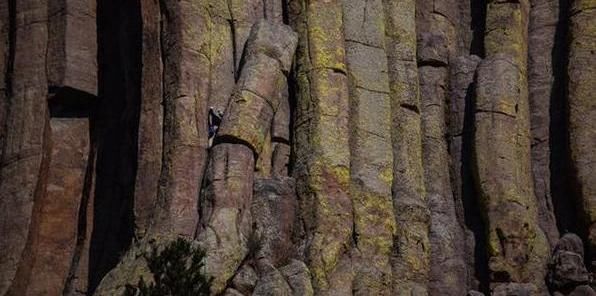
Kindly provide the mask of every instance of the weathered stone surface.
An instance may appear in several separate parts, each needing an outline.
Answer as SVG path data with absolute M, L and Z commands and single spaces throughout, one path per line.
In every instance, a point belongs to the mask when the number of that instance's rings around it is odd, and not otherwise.
M 4 147 L 5 129 L 5 123 L 8 111 L 9 104 L 7 79 L 9 60 L 9 48 L 10 50 L 9 35 L 10 22 L 9 15 L 9 5 L 8 1 L 3 1 L 0 5 L 0 147 Z M 0 160 L 2 157 L 2 148 L 0 148 Z
M 529 124 L 527 114 L 527 98 L 519 93 L 523 88 L 523 73 L 510 55 L 505 54 L 493 56 L 482 61 L 478 69 L 476 87 L 474 155 L 475 160 L 476 180 L 479 191 L 480 202 L 487 220 L 489 265 L 492 282 L 526 282 L 535 278 L 535 271 L 544 269 L 535 265 L 546 259 L 544 253 L 548 251 L 544 235 L 537 224 L 536 206 L 529 177 Z M 529 267 L 534 266 L 535 270 Z
M 241 294 L 250 295 L 254 289 L 255 286 L 258 279 L 258 276 L 254 268 L 247 264 L 244 264 L 236 273 L 232 281 L 232 287 L 236 290 Z
M 281 273 L 276 269 L 272 268 L 264 272 L 261 272 L 259 279 L 257 282 L 255 289 L 252 295 L 257 296 L 288 296 L 293 295 L 290 287 Z
M 272 177 L 281 177 L 288 176 L 288 165 L 289 165 L 291 149 L 290 145 L 283 143 L 275 143 L 273 150 L 272 159 L 272 171 L 271 173 Z
M 277 26 L 262 20 L 254 26 L 246 46 L 245 56 L 247 60 L 242 70 L 238 83 L 237 90 L 232 97 L 218 132 L 218 137 L 225 138 L 230 137 L 246 143 L 258 155 L 265 144 L 265 138 L 270 130 L 274 114 L 279 109 L 280 99 L 280 94 L 285 86 L 285 77 L 281 71 L 287 71 L 291 63 L 291 58 L 296 48 L 297 38 L 294 32 L 289 27 L 281 25 Z
M 304 262 L 293 259 L 288 264 L 280 268 L 279 269 L 286 279 L 292 290 L 294 296 L 310 296 L 314 295 L 314 293 L 311 282 L 311 276 L 310 272 L 308 268 Z
M 490 295 L 495 296 L 525 296 L 540 295 L 538 290 L 535 286 L 531 284 L 509 283 L 503 284 L 497 284 Z
M 425 177 L 425 184 L 431 218 L 429 238 L 431 246 L 431 268 L 429 289 L 431 293 L 441 293 L 445 295 L 461 295 L 465 293 L 466 281 L 466 266 L 463 259 L 464 243 L 463 229 L 457 220 L 454 200 L 452 195 L 449 174 L 449 156 L 447 151 L 445 118 L 447 82 L 447 69 L 443 67 L 419 66 L 422 111 L 423 149 L 423 161 Z
M 157 201 L 159 181 L 162 165 L 163 139 L 163 126 L 164 112 L 162 104 L 163 92 L 163 86 L 161 82 L 163 75 L 163 69 L 160 33 L 160 8 L 157 2 L 149 0 L 140 1 L 143 21 L 143 49 L 142 58 L 143 64 L 140 108 L 138 138 L 138 164 L 135 185 L 135 219 L 136 235 L 139 240 L 144 236 L 151 223 Z
M 353 204 L 354 226 L 353 233 L 355 248 L 352 254 L 352 264 L 355 272 L 352 290 L 353 295 L 391 295 L 391 266 L 390 262 L 393 246 L 393 236 L 396 230 L 391 191 L 393 176 L 393 156 L 391 150 L 391 107 L 387 69 L 387 57 L 384 50 L 384 31 L 382 14 L 371 14 L 382 11 L 382 1 L 342 1 L 344 10 L 343 18 L 346 43 L 346 60 L 349 76 L 350 106 L 350 195 Z
M 584 248 L 582 240 L 577 235 L 570 233 L 566 234 L 559 240 L 554 248 L 552 256 L 549 263 L 549 268 L 548 281 L 551 287 L 555 290 L 568 290 L 572 287 L 577 287 L 590 282 L 590 275 L 584 265 Z
M 480 58 L 474 55 L 462 55 L 450 61 L 450 77 L 449 82 L 450 86 L 449 113 L 449 152 L 451 159 L 451 183 L 458 223 L 464 230 L 464 260 L 467 266 L 467 284 L 468 288 L 478 289 L 478 283 L 477 266 L 482 263 L 476 263 L 477 252 L 482 254 L 486 251 L 476 248 L 477 240 L 482 240 L 481 236 L 484 231 L 479 211 L 477 207 L 476 198 L 473 193 L 474 187 L 472 176 L 471 157 L 469 153 L 472 149 L 470 140 L 473 136 L 473 120 L 472 116 L 474 88 L 474 77 Z
M 201 53 L 204 49 L 205 41 L 202 37 L 206 29 L 209 16 L 203 3 L 194 3 L 194 1 L 166 2 L 163 13 L 168 16 L 165 21 L 162 39 L 164 89 L 163 158 L 156 214 L 152 226 L 154 232 L 161 233 L 168 232 L 190 237 L 194 234 L 198 220 L 197 198 L 207 159 L 208 138 L 207 123 L 207 100 L 209 85 L 209 63 L 207 57 Z
M 251 207 L 251 211 L 255 226 L 253 235 L 258 241 L 258 248 L 256 252 L 257 267 L 260 267 L 259 261 L 265 260 L 274 267 L 278 268 L 285 264 L 294 250 L 291 241 L 296 208 L 295 183 L 294 179 L 288 177 L 279 179 L 255 179 L 254 186 L 253 201 Z
M 420 109 L 416 60 L 415 1 L 388 1 L 383 1 L 385 12 L 385 39 L 388 67 L 392 120 L 393 179 L 392 192 L 397 229 L 394 239 L 392 266 L 392 275 L 393 294 L 398 295 L 423 295 L 427 293 L 430 247 L 428 239 L 429 217 L 423 178 Z
M 4 251 L 0 255 L 0 295 L 11 293 L 15 295 L 23 295 L 26 290 L 33 257 L 23 257 L 29 238 L 29 233 L 37 227 L 36 214 L 40 209 L 40 204 L 34 203 L 41 198 L 46 186 L 49 151 L 48 135 L 49 131 L 48 119 L 46 62 L 45 57 L 48 37 L 47 20 L 47 1 L 20 1 L 11 3 L 14 15 L 12 27 L 13 37 L 11 44 L 13 52 L 10 77 L 10 105 L 6 120 L 6 132 L 2 158 L 0 164 L 0 249 Z
M 256 22 L 251 30 L 244 52 L 244 54 L 248 59 L 252 54 L 262 53 L 277 61 L 281 70 L 286 73 L 288 72 L 293 60 L 294 52 L 298 42 L 296 33 L 288 26 L 277 24 L 277 25 L 270 21 L 265 20 L 261 20 Z
M 297 190 L 302 221 L 305 232 L 305 261 L 311 271 L 315 293 L 323 295 L 343 295 L 351 292 L 352 273 L 348 255 L 351 246 L 353 221 L 352 214 L 352 203 L 349 196 L 350 170 L 349 133 L 349 105 L 348 82 L 346 71 L 341 1 L 299 1 L 291 2 L 292 24 L 300 36 L 297 54 L 296 80 L 298 89 L 297 94 L 296 118 L 294 124 L 294 148 L 296 155 L 294 175 L 297 181 Z
M 89 120 L 85 118 L 78 119 L 62 118 L 51 118 L 50 123 L 52 147 L 51 152 L 51 159 L 47 175 L 47 189 L 43 197 L 36 201 L 40 206 L 40 212 L 34 232 L 32 234 L 37 238 L 30 242 L 26 256 L 30 258 L 35 258 L 31 265 L 30 276 L 26 291 L 21 295 L 60 295 L 64 289 L 77 244 L 78 218 L 85 182 L 85 177 L 90 149 L 89 126 Z
M 555 219 L 551 190 L 550 160 L 551 132 L 550 128 L 551 100 L 558 99 L 553 70 L 554 65 L 553 52 L 555 48 L 555 39 L 557 35 L 557 22 L 559 18 L 559 2 L 547 0 L 532 0 L 530 9 L 528 35 L 528 81 L 532 145 L 532 167 L 534 190 L 538 206 L 539 225 L 547 237 L 552 248 L 559 237 Z
M 588 234 L 587 244 L 592 259 L 596 253 L 596 173 L 596 154 L 594 150 L 596 146 L 596 122 L 594 118 L 596 114 L 595 84 L 593 83 L 596 72 L 594 57 L 594 49 L 596 42 L 596 26 L 593 20 L 596 16 L 596 1 L 584 0 L 571 1 L 570 18 L 570 31 L 569 62 L 567 71 L 568 83 L 569 141 L 572 165 L 576 184 L 575 189 L 581 202 L 579 207 L 583 213 L 584 224 Z
M 434 294 L 440 293 L 444 295 L 463 295 L 466 290 L 467 267 L 464 263 L 464 238 L 462 226 L 457 223 L 456 210 L 451 188 L 451 182 L 449 174 L 449 158 L 446 138 L 447 132 L 447 120 L 446 116 L 450 60 L 455 54 L 456 48 L 455 25 L 456 1 L 416 1 L 417 58 L 419 75 L 422 133 L 422 157 L 425 185 L 431 221 L 429 234 L 430 252 L 430 270 L 429 293 Z
M 250 209 L 253 193 L 253 171 L 255 166 L 253 151 L 245 145 L 223 143 L 212 147 L 210 159 L 206 174 L 206 186 L 203 192 L 204 197 L 200 201 L 202 211 L 201 222 L 198 232 L 197 238 L 207 252 L 205 264 L 207 273 L 214 278 L 212 286 L 212 293 L 221 293 L 225 288 L 226 282 L 233 277 L 240 264 L 248 252 L 248 241 L 251 232 L 252 220 Z
M 49 32 L 47 60 L 48 68 L 48 80 L 50 87 L 67 87 L 95 95 L 97 94 L 97 55 L 96 0 L 48 0 L 48 7 L 48 28 Z

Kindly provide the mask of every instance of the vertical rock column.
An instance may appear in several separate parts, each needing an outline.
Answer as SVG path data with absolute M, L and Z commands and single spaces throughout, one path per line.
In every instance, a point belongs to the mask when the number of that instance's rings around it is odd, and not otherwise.
M 6 132 L 5 129 L 6 128 L 5 123 L 8 111 L 9 102 L 8 97 L 7 73 L 9 61 L 8 59 L 10 47 L 9 38 L 10 19 L 9 14 L 9 1 L 3 1 L 0 4 L 0 159 L 2 159 L 2 149 Z
M 51 95 L 48 102 L 50 107 L 50 132 L 51 154 L 47 176 L 47 188 L 43 195 L 36 203 L 40 208 L 37 228 L 31 233 L 36 239 L 31 241 L 29 257 L 34 259 L 28 279 L 27 289 L 22 295 L 37 295 L 41 294 L 58 295 L 63 293 L 71 269 L 72 262 L 76 262 L 75 251 L 83 242 L 78 240 L 79 225 L 78 220 L 83 202 L 87 200 L 84 195 L 89 186 L 86 178 L 88 161 L 91 152 L 90 111 L 96 102 L 97 88 L 97 71 L 96 4 L 94 0 L 78 1 L 65 1 L 51 0 L 49 4 L 49 13 L 52 17 L 48 21 L 49 35 L 47 61 L 48 76 Z
M 210 18 L 205 1 L 166 1 L 163 13 L 162 47 L 163 57 L 164 112 L 163 133 L 163 159 L 155 218 L 151 230 L 157 233 L 167 233 L 192 237 L 195 232 L 198 221 L 198 199 L 201 182 L 207 159 L 207 109 L 210 71 L 209 64 L 208 47 L 207 31 Z
M 143 28 L 142 29 L 142 62 L 141 95 L 138 136 L 138 158 L 135 185 L 134 211 L 135 215 L 135 234 L 138 240 L 145 235 L 150 223 L 157 200 L 160 174 L 162 167 L 163 135 L 163 126 L 164 112 L 162 104 L 163 94 L 163 66 L 161 46 L 161 13 L 158 1 L 150 0 L 141 0 L 140 5 Z
M 292 24 L 300 36 L 297 57 L 296 73 L 297 95 L 296 118 L 294 124 L 294 139 L 295 163 L 294 174 L 297 180 L 300 214 L 306 235 L 304 250 L 307 264 L 312 273 L 313 285 L 316 294 L 325 295 L 349 295 L 352 291 L 351 283 L 352 275 L 349 253 L 352 246 L 352 229 L 353 225 L 352 204 L 349 194 L 350 176 L 349 115 L 348 78 L 346 72 L 342 9 L 341 1 L 327 1 L 319 0 L 311 1 L 295 0 L 290 3 Z
M 389 93 L 389 84 L 385 46 L 383 5 L 381 0 L 369 1 L 343 0 L 343 19 L 344 25 L 347 69 L 349 74 L 350 108 L 350 193 L 353 205 L 354 225 L 353 235 L 355 247 L 352 257 L 354 272 L 353 295 L 391 295 L 391 267 L 390 260 L 393 248 L 393 238 L 396 228 L 392 200 L 391 188 L 393 179 L 393 162 L 391 132 L 391 103 Z
M 393 180 L 392 191 L 397 230 L 394 240 L 394 252 L 392 260 L 393 276 L 393 292 L 397 295 L 410 295 L 414 293 L 427 294 L 430 249 L 429 238 L 429 215 L 423 178 L 422 157 L 420 105 L 418 89 L 418 74 L 416 60 L 416 40 L 415 1 L 411 0 L 387 1 L 382 2 L 385 10 L 385 40 L 388 66 L 392 120 L 393 166 Z
M 489 263 L 491 286 L 496 288 L 503 283 L 531 283 L 540 289 L 544 287 L 543 274 L 545 261 L 548 256 L 548 244 L 537 220 L 537 206 L 533 190 L 530 162 L 530 125 L 527 80 L 527 32 L 529 5 L 527 0 L 516 2 L 488 1 L 485 42 L 487 58 L 481 62 L 477 74 L 477 81 L 475 111 L 475 159 L 476 183 L 479 190 L 479 196 L 487 222 Z
M 201 206 L 203 214 L 198 238 L 207 250 L 206 267 L 208 273 L 215 278 L 211 289 L 214 294 L 222 292 L 248 252 L 248 242 L 252 228 L 252 219 L 250 214 L 255 164 L 255 157 L 259 156 L 271 127 L 274 113 L 279 109 L 279 92 L 286 82 L 286 78 L 296 46 L 297 38 L 289 27 L 272 25 L 264 20 L 254 25 L 246 47 L 245 54 L 246 62 L 243 67 L 236 89 L 231 99 L 212 149 L 207 175 L 206 186 Z
M 577 188 L 584 215 L 584 220 L 588 233 L 588 241 L 590 253 L 588 257 L 593 261 L 596 256 L 596 156 L 595 150 L 596 144 L 596 105 L 594 77 L 596 77 L 596 68 L 594 60 L 594 53 L 596 41 L 596 1 L 590 0 L 574 0 L 572 4 L 570 14 L 570 40 L 568 74 L 568 94 L 569 134 L 571 158 L 577 184 Z
M 464 241 L 463 230 L 457 221 L 455 205 L 452 193 L 449 166 L 450 162 L 446 139 L 447 129 L 446 106 L 448 91 L 450 61 L 455 56 L 457 41 L 455 24 L 457 16 L 457 4 L 453 1 L 424 1 L 417 1 L 416 13 L 417 17 L 417 38 L 418 46 L 417 53 L 420 89 L 422 132 L 423 161 L 425 184 L 431 218 L 430 234 L 431 258 L 429 293 L 447 295 L 464 295 L 466 290 L 466 266 L 463 261 Z
M 9 46 L 13 46 L 11 59 L 10 78 L 9 109 L 6 119 L 6 134 L 0 166 L 0 238 L 0 295 L 4 295 L 9 291 L 21 296 L 26 283 L 21 275 L 27 275 L 30 268 L 30 261 L 22 257 L 29 239 L 35 239 L 29 235 L 37 221 L 32 221 L 33 213 L 40 210 L 34 208 L 34 204 L 44 193 L 47 176 L 48 152 L 47 134 L 49 130 L 47 97 L 48 91 L 46 71 L 46 56 L 48 36 L 48 1 L 12 1 L 14 16 L 10 18 L 14 23 L 10 24 L 14 35 Z
M 553 0 L 532 0 L 529 18 L 528 41 L 528 82 L 532 145 L 531 149 L 533 181 L 538 210 L 539 225 L 547 236 L 551 247 L 555 244 L 559 237 L 557 226 L 555 219 L 550 183 L 551 179 L 550 166 L 550 151 L 551 101 L 556 94 L 554 85 L 553 58 L 557 26 L 559 19 L 559 1 Z

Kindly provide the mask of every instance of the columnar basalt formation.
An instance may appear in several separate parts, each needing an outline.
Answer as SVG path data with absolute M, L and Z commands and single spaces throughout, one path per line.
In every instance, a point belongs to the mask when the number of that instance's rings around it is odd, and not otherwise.
M 352 210 L 354 218 L 352 263 L 354 271 L 354 278 L 352 289 L 354 295 L 391 295 L 391 258 L 393 247 L 393 239 L 396 229 L 393 209 L 391 189 L 393 178 L 393 162 L 391 132 L 391 103 L 389 93 L 389 81 L 385 48 L 383 1 L 342 1 L 347 70 L 350 74 L 348 82 L 350 97 L 350 118 L 349 125 L 351 132 L 350 139 L 350 194 L 353 206 Z
M 551 1 L 535 0 L 530 2 L 531 6 L 529 18 L 528 37 L 528 83 L 531 127 L 532 167 L 534 190 L 538 206 L 539 225 L 546 235 L 552 247 L 558 239 L 559 235 L 555 219 L 553 199 L 551 191 L 550 158 L 552 142 L 551 137 L 551 100 L 561 100 L 559 85 L 555 84 L 555 75 L 553 71 L 553 65 L 559 58 L 553 58 L 553 51 L 557 50 L 555 43 L 557 35 L 557 22 L 559 18 L 560 5 L 558 1 Z
M 429 224 L 429 215 L 423 177 L 420 107 L 416 58 L 416 40 L 415 1 L 405 0 L 403 1 L 383 1 L 385 13 L 385 37 L 388 66 L 392 120 L 393 174 L 392 193 L 397 230 L 394 239 L 392 263 L 392 289 L 398 295 L 427 294 L 428 276 L 430 266 Z
M 429 238 L 431 248 L 429 294 L 440 293 L 444 295 L 463 295 L 466 291 L 465 284 L 467 273 L 464 261 L 464 236 L 462 226 L 457 221 L 455 204 L 451 190 L 449 164 L 450 160 L 447 145 L 447 97 L 449 93 L 449 70 L 456 53 L 456 33 L 455 22 L 457 14 L 455 1 L 417 1 L 417 57 L 419 77 L 421 109 L 423 161 L 425 184 L 431 219 Z
M 47 48 L 48 33 L 47 22 L 48 16 L 47 1 L 20 1 L 9 3 L 11 26 L 10 44 L 12 53 L 10 64 L 10 71 L 6 81 L 10 86 L 9 105 L 5 123 L 6 132 L 0 168 L 0 184 L 1 234 L 0 247 L 3 251 L 0 263 L 0 294 L 4 295 L 9 293 L 16 294 L 26 290 L 31 264 L 23 254 L 28 251 L 29 233 L 35 231 L 36 223 L 35 217 L 41 206 L 39 200 L 46 187 L 46 178 L 48 163 L 48 126 L 49 114 L 47 102 L 48 87 L 47 83 L 45 55 Z
M 532 186 L 530 158 L 530 125 L 527 80 L 527 35 L 529 7 L 528 1 L 510 2 L 492 1 L 488 3 L 485 42 L 487 58 L 480 64 L 477 74 L 475 112 L 475 158 L 476 180 L 479 191 L 479 195 L 487 220 L 489 265 L 492 287 L 497 288 L 510 282 L 519 283 L 531 283 L 535 285 L 534 289 L 544 289 L 543 271 L 536 274 L 536 270 L 544 270 L 546 254 L 548 250 L 544 234 L 538 224 L 537 205 Z
M 317 295 L 351 294 L 352 270 L 350 256 L 353 228 L 352 202 L 349 195 L 350 179 L 349 110 L 348 80 L 345 59 L 345 40 L 343 26 L 343 10 L 341 1 L 318 1 L 291 1 L 292 24 L 299 35 L 295 72 L 297 84 L 294 130 L 295 169 L 294 174 L 297 180 L 297 189 L 305 235 L 303 251 L 312 274 L 314 291 Z
M 594 0 L 150 0 L 127 1 L 109 0 L 4 0 L 0 6 L 0 295 L 122 295 L 126 286 L 155 280 L 148 265 L 148 252 L 181 238 L 206 251 L 204 273 L 213 279 L 209 290 L 215 295 L 592 295 L 595 248 L 594 180 L 595 112 L 593 54 L 595 50 Z
M 596 13 L 596 1 L 582 0 L 584 1 L 572 1 L 570 9 L 570 29 L 569 60 L 567 77 L 568 81 L 569 143 L 576 190 L 581 203 L 579 207 L 583 217 L 588 239 L 589 258 L 593 259 L 596 255 L 596 177 L 594 173 L 596 163 L 593 148 L 596 143 L 596 130 L 594 118 L 596 111 L 596 101 L 594 97 L 595 86 L 593 82 L 596 71 L 593 58 L 596 40 L 596 31 L 594 20 Z

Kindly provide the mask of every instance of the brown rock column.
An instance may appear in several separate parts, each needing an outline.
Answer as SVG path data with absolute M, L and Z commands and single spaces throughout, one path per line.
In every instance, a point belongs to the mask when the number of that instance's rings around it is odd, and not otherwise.
M 161 17 L 159 2 L 152 0 L 144 0 L 140 2 L 143 28 L 142 62 L 143 68 L 141 82 L 141 110 L 139 115 L 137 172 L 135 183 L 135 197 L 134 201 L 136 236 L 140 240 L 145 234 L 151 222 L 157 200 L 160 174 L 162 167 L 163 137 L 163 126 L 164 112 L 162 104 L 163 94 L 163 86 L 162 82 L 163 72 L 161 45 L 161 29 L 160 25 Z
M 198 221 L 198 199 L 201 182 L 207 159 L 207 110 L 209 82 L 209 56 L 205 54 L 208 39 L 203 38 L 207 33 L 209 18 L 207 3 L 186 0 L 173 2 L 167 1 L 165 6 L 162 36 L 164 100 L 163 146 L 163 160 L 155 219 L 152 226 L 153 232 L 175 234 L 191 237 L 195 232 Z
M 385 49 L 383 5 L 381 0 L 369 1 L 361 1 L 343 0 L 343 21 L 344 25 L 347 69 L 349 73 L 350 109 L 350 195 L 353 203 L 354 229 L 353 237 L 355 246 L 352 256 L 352 262 L 354 270 L 353 295 L 391 295 L 391 267 L 390 260 L 393 248 L 393 237 L 396 230 L 391 191 L 393 176 L 393 161 L 391 135 L 391 103 L 389 93 L 389 82 Z
M 36 203 L 40 204 L 39 220 L 34 233 L 36 237 L 32 242 L 27 257 L 34 258 L 27 284 L 27 289 L 22 291 L 20 295 L 62 295 L 70 270 L 77 242 L 78 226 L 78 219 L 85 182 L 85 177 L 90 149 L 89 124 L 89 118 L 66 118 L 52 117 L 50 123 L 52 144 L 51 159 L 47 175 L 47 191 Z
M 544 270 L 549 251 L 548 241 L 538 224 L 537 205 L 533 189 L 530 161 L 530 127 L 527 79 L 527 33 L 529 6 L 528 1 L 512 2 L 491 1 L 488 5 L 487 13 L 485 43 L 487 58 L 480 64 L 477 75 L 475 114 L 476 129 L 474 142 L 475 152 L 476 183 L 479 190 L 479 197 L 486 216 L 488 231 L 488 248 L 491 285 L 496 288 L 502 283 L 512 282 L 519 283 L 533 283 L 539 291 L 544 288 Z
M 429 236 L 429 215 L 423 178 L 420 106 L 418 87 L 418 74 L 416 62 L 416 40 L 415 1 L 408 0 L 392 1 L 387 0 L 383 2 L 385 13 L 385 40 L 388 66 L 392 120 L 393 166 L 393 180 L 392 191 L 397 230 L 394 240 L 394 252 L 392 260 L 393 275 L 392 279 L 394 295 L 409 295 L 413 293 L 427 294 L 430 252 Z
M 450 163 L 446 140 L 447 130 L 446 105 L 448 90 L 450 61 L 455 55 L 457 42 L 456 34 L 457 4 L 453 1 L 440 1 L 417 1 L 416 13 L 417 33 L 417 55 L 420 86 L 423 161 L 426 191 L 431 218 L 429 240 L 431 247 L 429 294 L 462 295 L 466 293 L 466 266 L 463 261 L 464 241 L 463 229 L 458 223 L 449 172 Z
M 587 242 L 590 252 L 588 256 L 592 261 L 596 256 L 596 157 L 594 150 L 596 146 L 596 106 L 594 77 L 596 77 L 596 69 L 594 59 L 594 45 L 596 41 L 596 26 L 594 20 L 596 16 L 596 1 L 586 0 L 574 0 L 570 12 L 570 40 L 568 74 L 568 101 L 569 123 L 569 134 L 571 158 L 577 190 L 581 203 L 579 208 L 583 209 L 584 222 L 588 232 L 588 238 Z
M 198 239 L 207 250 L 206 265 L 207 272 L 215 278 L 211 289 L 214 294 L 221 293 L 226 287 L 227 281 L 231 279 L 248 252 L 248 241 L 252 228 L 252 219 L 250 212 L 255 164 L 255 157 L 259 156 L 267 140 L 274 114 L 279 105 L 279 93 L 286 81 L 286 74 L 289 69 L 297 42 L 297 38 L 290 28 L 282 25 L 277 26 L 263 20 L 253 26 L 245 51 L 246 62 L 225 114 L 213 148 L 207 174 L 206 186 L 201 204 L 203 214 Z
M 8 97 L 8 87 L 6 79 L 8 72 L 10 43 L 9 42 L 9 30 L 10 26 L 9 9 L 9 1 L 3 1 L 0 4 L 0 159 L 2 159 L 2 147 L 4 146 L 5 130 L 5 123 L 8 111 L 9 104 Z
M 48 0 L 48 13 L 50 17 L 48 21 L 49 34 L 47 60 L 49 88 L 58 87 L 67 87 L 91 94 L 97 94 L 97 37 L 96 14 L 96 0 Z
M 48 144 L 46 140 L 49 127 L 48 123 L 46 60 L 48 33 L 47 23 L 48 1 L 12 1 L 15 5 L 14 30 L 14 51 L 10 84 L 10 106 L 6 121 L 6 135 L 0 167 L 0 238 L 0 290 L 0 295 L 11 293 L 20 294 L 25 288 L 26 281 L 21 281 L 23 275 L 27 275 L 30 268 L 30 262 L 22 262 L 22 256 L 28 241 L 34 239 L 28 236 L 37 222 L 32 220 L 39 208 L 34 209 L 34 203 L 44 194 L 48 161 Z
M 532 167 L 534 190 L 538 207 L 539 225 L 547 237 L 552 248 L 560 236 L 559 235 L 555 219 L 550 182 L 551 178 L 550 165 L 550 152 L 551 100 L 556 93 L 554 88 L 553 57 L 557 26 L 559 19 L 559 1 L 553 0 L 532 0 L 529 17 L 528 46 L 528 79 L 529 101 L 530 106 Z
M 322 295 L 349 295 L 351 291 L 352 273 L 349 252 L 352 246 L 352 229 L 353 225 L 352 204 L 349 196 L 350 174 L 349 121 L 349 100 L 343 28 L 342 5 L 341 1 L 311 1 L 295 0 L 290 3 L 291 23 L 300 36 L 296 62 L 297 105 L 294 132 L 295 169 L 293 173 L 297 180 L 297 184 L 300 212 L 305 233 L 304 246 L 305 261 L 311 271 L 315 293 Z

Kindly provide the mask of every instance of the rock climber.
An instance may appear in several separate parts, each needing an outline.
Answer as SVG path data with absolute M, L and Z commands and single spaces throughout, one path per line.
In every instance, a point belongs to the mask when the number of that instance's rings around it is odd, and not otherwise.
M 208 129 L 209 147 L 211 147 L 213 143 L 213 140 L 216 134 L 220 124 L 223 116 L 223 111 L 214 109 L 214 107 L 210 107 L 209 113 L 208 116 L 208 123 L 209 127 Z

